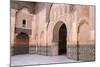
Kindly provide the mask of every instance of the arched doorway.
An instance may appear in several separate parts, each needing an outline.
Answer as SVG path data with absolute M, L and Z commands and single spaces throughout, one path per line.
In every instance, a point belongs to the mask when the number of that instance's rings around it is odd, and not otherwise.
M 57 49 L 58 50 L 54 52 L 58 52 L 55 54 L 59 55 L 63 55 L 67 54 L 67 39 L 66 41 L 67 37 L 67 28 L 65 23 L 61 21 L 59 21 L 54 25 L 53 30 L 53 38 L 52 36 L 53 40 L 52 41 L 54 45 Z
M 18 34 L 15 39 L 14 50 L 14 55 L 22 54 L 26 54 L 29 53 L 29 37 L 26 33 L 22 32 Z
M 66 35 L 67 33 L 65 24 L 62 24 L 59 30 L 59 40 L 58 49 L 58 53 L 59 55 L 66 54 L 67 51 L 66 50 L 67 47 L 66 46 L 67 42 L 66 44 Z

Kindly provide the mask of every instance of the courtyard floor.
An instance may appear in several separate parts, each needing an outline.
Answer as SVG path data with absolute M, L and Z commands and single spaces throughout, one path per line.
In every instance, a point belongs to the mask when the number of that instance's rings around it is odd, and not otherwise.
M 46 64 L 59 63 L 71 63 L 74 62 L 72 63 L 79 62 L 79 61 L 69 59 L 65 56 L 61 55 L 62 56 L 47 56 L 37 55 L 33 54 L 35 55 L 24 54 L 26 55 L 21 55 L 11 56 L 11 66 L 25 65 L 33 65 L 42 64 Z

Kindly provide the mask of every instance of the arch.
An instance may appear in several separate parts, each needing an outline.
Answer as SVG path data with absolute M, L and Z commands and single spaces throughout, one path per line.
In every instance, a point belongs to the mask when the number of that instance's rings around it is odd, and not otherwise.
M 67 44 L 66 46 L 67 42 L 67 39 L 66 41 L 67 37 L 67 29 L 65 24 L 61 21 L 60 21 L 56 23 L 53 30 L 53 42 L 59 43 L 58 44 L 58 55 L 66 54 L 67 50 L 66 51 L 67 48 Z
M 78 38 L 79 44 L 81 44 L 80 41 L 85 42 L 89 40 L 89 24 L 85 21 L 83 21 L 79 24 L 78 29 Z M 85 32 L 85 33 L 84 34 L 84 32 Z M 83 35 L 84 35 L 84 36 L 83 37 Z
M 85 20 L 81 20 L 78 26 L 78 34 L 80 30 L 80 28 L 83 24 L 87 24 L 89 23 Z
M 14 48 L 14 55 L 25 54 L 29 53 L 29 37 L 26 33 L 23 32 L 19 33 L 16 37 L 14 43 L 15 41 Z
M 83 44 L 84 46 L 84 44 L 88 44 L 88 42 L 90 38 L 90 31 L 88 22 L 86 20 L 82 20 L 79 24 L 78 26 L 77 35 L 77 60 L 79 60 L 79 46 Z
M 59 17 L 62 17 L 63 16 L 63 14 L 60 13 L 66 13 L 67 12 L 66 5 L 65 4 L 53 4 L 52 2 L 51 5 L 49 6 L 48 16 L 47 17 L 48 17 L 47 30 L 49 26 L 52 21 L 56 21 L 54 20 L 54 14 L 58 15 L 56 16 L 56 19 L 58 22 L 59 20 L 57 20 L 57 19 L 59 19 Z M 56 8 L 57 10 L 56 11 L 54 10 Z M 63 10 L 60 9 L 63 8 Z M 65 15 L 65 14 L 64 15 Z
M 64 24 L 66 24 L 61 21 L 58 21 L 55 25 L 53 29 L 53 42 L 58 42 L 59 36 L 58 32 L 59 34 L 59 30 L 62 24 Z M 65 25 L 65 26 L 66 26 L 67 25 Z

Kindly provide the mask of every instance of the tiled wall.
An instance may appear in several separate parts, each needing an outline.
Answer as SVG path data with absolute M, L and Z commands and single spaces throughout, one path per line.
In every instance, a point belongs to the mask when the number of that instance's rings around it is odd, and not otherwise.
M 78 48 L 79 54 L 78 52 L 79 60 L 82 61 L 94 61 L 95 59 L 95 44 L 87 44 L 85 45 L 79 45 L 79 50 Z M 74 45 L 70 45 L 69 47 L 68 45 L 67 52 L 67 57 L 71 59 L 76 59 L 77 61 L 77 44 L 76 46 Z

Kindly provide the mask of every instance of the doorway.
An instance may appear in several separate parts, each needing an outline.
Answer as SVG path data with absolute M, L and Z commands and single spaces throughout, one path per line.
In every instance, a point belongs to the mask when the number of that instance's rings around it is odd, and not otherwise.
M 29 52 L 29 37 L 26 33 L 22 32 L 18 34 L 15 39 L 14 50 L 14 55 L 24 54 L 28 54 Z
M 59 30 L 59 40 L 58 49 L 58 53 L 59 55 L 63 55 L 66 54 L 67 50 L 66 47 L 67 49 L 66 42 L 66 38 L 67 32 L 65 24 L 62 24 Z

